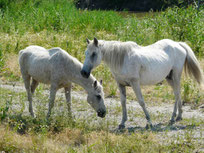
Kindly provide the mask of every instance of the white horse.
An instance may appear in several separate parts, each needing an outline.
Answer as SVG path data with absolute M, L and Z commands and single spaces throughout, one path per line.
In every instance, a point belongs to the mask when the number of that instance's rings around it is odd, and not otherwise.
M 196 80 L 199 84 L 203 83 L 203 78 L 201 69 L 197 60 L 193 52 L 190 47 L 186 44 L 182 42 L 177 42 L 167 39 L 161 40 L 151 45 L 143 47 L 138 45 L 134 42 L 128 41 L 130 42 L 111 41 L 97 40 L 95 37 L 93 41 L 87 40 L 88 45 L 85 53 L 86 57 L 84 63 L 81 73 L 85 78 L 89 77 L 91 70 L 100 64 L 102 59 L 109 67 L 114 77 L 117 82 L 120 92 L 120 96 L 123 116 L 119 128 L 124 128 L 127 119 L 126 102 L 126 86 L 130 86 L 132 87 L 143 110 L 146 116 L 148 122 L 147 127 L 150 126 L 152 127 L 150 116 L 145 106 L 144 99 L 142 95 L 140 85 L 147 85 L 156 84 L 166 79 L 170 85 L 173 89 L 176 101 L 174 107 L 173 113 L 170 122 L 172 124 L 174 124 L 178 106 L 178 115 L 175 121 L 182 120 L 182 108 L 180 92 L 180 81 L 183 68 L 185 65 L 185 68 L 189 73 L 193 75 Z
M 87 79 L 83 78 L 80 73 L 81 67 L 82 69 L 82 64 L 75 58 L 70 55 L 65 51 L 60 48 L 54 48 L 47 50 L 45 48 L 38 46 L 30 46 L 19 52 L 19 61 L 21 73 L 24 81 L 25 86 L 27 93 L 29 104 L 29 111 L 32 116 L 34 115 L 32 104 L 32 95 L 39 83 L 39 82 L 47 84 L 51 84 L 50 91 L 49 103 L 49 107 L 47 115 L 47 119 L 50 117 L 51 111 L 54 105 L 55 96 L 58 89 L 64 87 L 65 91 L 65 95 L 68 107 L 69 114 L 71 114 L 71 83 L 73 82 L 80 85 L 86 90 L 88 94 L 87 101 L 94 109 L 98 114 L 99 117 L 105 117 L 106 112 L 106 108 L 104 104 L 104 95 L 102 85 L 96 81 L 96 80 L 92 75 Z M 30 85 L 30 80 L 32 77 L 32 82 Z

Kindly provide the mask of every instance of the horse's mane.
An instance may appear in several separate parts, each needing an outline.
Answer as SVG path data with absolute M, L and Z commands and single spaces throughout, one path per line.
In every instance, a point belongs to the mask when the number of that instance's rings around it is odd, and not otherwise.
M 124 60 L 124 58 L 132 49 L 133 48 L 139 48 L 139 44 L 138 46 L 135 42 L 130 41 L 126 42 L 114 41 L 106 41 L 100 40 L 99 42 L 99 46 L 100 44 L 102 48 L 103 59 L 105 63 L 109 65 L 112 69 L 117 70 L 121 68 L 123 64 Z

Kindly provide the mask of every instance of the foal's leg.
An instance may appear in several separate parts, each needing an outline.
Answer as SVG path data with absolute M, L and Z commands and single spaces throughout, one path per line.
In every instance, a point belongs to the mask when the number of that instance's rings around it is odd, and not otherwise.
M 140 84 L 138 80 L 134 81 L 131 82 L 131 87 L 132 87 L 136 95 L 140 105 L 142 108 L 144 112 L 148 123 L 146 127 L 148 128 L 149 126 L 152 127 L 152 125 L 151 121 L 150 116 L 145 106 L 144 98 L 143 97 L 141 91 Z
M 126 101 L 126 90 L 125 86 L 122 85 L 118 83 L 118 85 L 120 93 L 120 97 L 122 108 L 122 120 L 119 126 L 119 129 L 121 129 L 125 128 L 125 123 L 127 120 L 127 116 Z
M 65 89 L 65 95 L 67 103 L 68 109 L 68 113 L 70 117 L 72 116 L 71 107 L 71 82 L 67 87 L 63 88 Z
M 37 80 L 32 79 L 31 88 L 31 93 L 34 94 L 35 90 L 39 83 L 40 82 L 35 81 Z
M 56 94 L 58 88 L 57 84 L 53 84 L 55 83 L 51 84 L 50 90 L 49 105 L 47 116 L 47 120 L 48 120 L 51 114 L 51 111 L 54 105 L 54 102 Z
M 32 104 L 32 97 L 30 85 L 30 79 L 31 77 L 27 74 L 23 74 L 22 72 L 22 78 L 23 76 L 24 83 L 26 90 L 29 103 L 29 111 L 32 117 L 34 117 L 34 114 Z
M 177 112 L 177 107 L 178 109 L 178 115 L 176 120 L 178 121 L 182 119 L 182 106 L 180 92 L 180 80 L 181 74 L 176 74 L 175 70 L 173 73 L 174 73 L 172 79 L 167 79 L 168 83 L 172 86 L 174 92 L 175 98 L 175 102 L 173 111 L 172 116 L 170 122 L 170 124 L 173 124 L 175 121 L 176 114 Z

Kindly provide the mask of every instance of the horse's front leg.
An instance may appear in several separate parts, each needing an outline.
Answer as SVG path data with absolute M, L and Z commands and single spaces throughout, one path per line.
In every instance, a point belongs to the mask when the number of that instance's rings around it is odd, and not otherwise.
M 148 112 L 145 105 L 144 99 L 141 92 L 140 84 L 139 80 L 134 81 L 136 80 L 132 81 L 131 83 L 131 86 L 133 89 L 137 97 L 138 101 L 144 112 L 148 123 L 147 124 L 146 128 L 149 128 L 149 125 L 152 129 L 152 125 L 149 113 Z
M 48 120 L 51 114 L 51 111 L 54 105 L 55 98 L 58 87 L 56 84 L 51 84 L 50 93 L 49 102 L 49 106 L 47 116 L 47 120 Z
M 68 109 L 68 113 L 69 117 L 72 117 L 71 106 L 71 82 L 67 87 L 63 88 L 65 89 L 65 95 Z
M 118 83 L 118 85 L 120 93 L 120 97 L 122 108 L 122 120 L 119 126 L 119 129 L 121 129 L 125 128 L 125 122 L 127 121 L 127 117 L 126 102 L 126 90 L 125 86 L 122 85 Z

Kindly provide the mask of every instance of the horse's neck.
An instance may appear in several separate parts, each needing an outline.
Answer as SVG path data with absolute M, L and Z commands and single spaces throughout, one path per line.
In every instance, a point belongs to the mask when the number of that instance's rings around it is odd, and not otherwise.
M 90 74 L 89 78 L 85 78 L 81 76 L 81 78 L 79 78 L 79 80 L 77 84 L 81 85 L 88 93 L 92 87 L 92 86 L 94 82 L 94 80 L 97 80 L 91 75 Z
M 101 49 L 102 59 L 106 65 L 107 64 L 109 66 L 112 72 L 115 71 L 119 70 L 121 68 L 126 52 L 121 52 L 119 46 L 120 48 L 120 42 L 116 41 L 102 41 L 101 44 Z
M 81 86 L 88 92 L 92 86 L 92 85 L 94 81 L 95 80 L 97 80 L 91 75 L 90 74 L 89 78 L 84 78 L 81 74 L 80 72 L 82 68 L 82 64 L 76 59 L 76 60 L 74 59 L 70 60 L 70 57 L 67 61 L 65 71 L 68 70 L 66 74 L 67 76 L 68 82 L 70 81 L 75 83 Z M 72 74 L 71 76 L 70 74 L 70 69 Z
M 108 41 L 101 40 L 100 44 L 101 42 L 101 47 L 102 59 L 106 64 L 110 62 L 106 60 L 108 59 L 106 58 L 105 57 L 106 52 L 108 52 L 113 51 L 108 48 L 110 48 L 112 44 Z
M 90 74 L 89 78 L 85 78 L 79 73 L 81 72 L 77 73 L 76 73 L 74 77 L 72 78 L 72 82 L 73 82 L 79 85 L 84 88 L 88 93 L 92 87 L 92 86 L 94 82 L 94 80 L 97 80 L 91 75 Z

